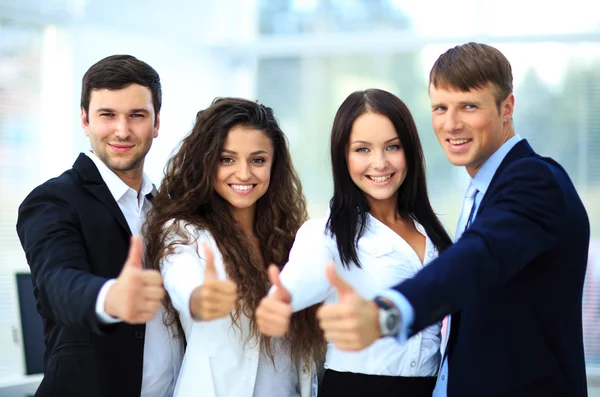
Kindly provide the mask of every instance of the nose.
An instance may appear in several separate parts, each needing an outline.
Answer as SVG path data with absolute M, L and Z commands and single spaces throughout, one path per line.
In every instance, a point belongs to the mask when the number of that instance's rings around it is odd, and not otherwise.
M 125 116 L 119 116 L 115 121 L 115 134 L 120 138 L 125 138 L 129 133 L 128 118 Z
M 246 181 L 250 179 L 251 178 L 251 174 L 250 167 L 247 163 L 244 162 L 240 162 L 238 167 L 237 168 L 236 172 L 236 176 L 241 182 Z
M 373 168 L 376 170 L 384 170 L 387 166 L 388 161 L 387 160 L 385 151 L 374 151 L 373 154 Z
M 459 116 L 455 110 L 449 109 L 447 110 L 445 117 L 444 124 L 444 128 L 446 132 L 452 133 L 461 130 L 462 126 L 462 123 Z

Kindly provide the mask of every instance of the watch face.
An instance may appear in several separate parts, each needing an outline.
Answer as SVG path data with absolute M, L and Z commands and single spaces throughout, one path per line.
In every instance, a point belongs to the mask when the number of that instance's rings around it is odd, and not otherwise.
M 388 313 L 388 315 L 386 319 L 386 328 L 391 331 L 392 330 L 394 330 L 397 326 L 399 320 L 399 316 L 395 313 L 391 312 L 392 313 Z

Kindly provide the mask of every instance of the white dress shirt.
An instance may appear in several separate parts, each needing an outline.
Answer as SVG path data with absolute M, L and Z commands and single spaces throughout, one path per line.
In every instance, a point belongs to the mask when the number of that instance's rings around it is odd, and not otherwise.
M 172 396 L 183 357 L 183 345 L 182 338 L 174 338 L 174 330 L 164 325 L 163 320 L 164 310 L 161 306 L 151 321 L 146 324 L 144 343 L 143 372 L 142 376 L 141 397 L 161 397 Z M 113 172 L 92 152 L 85 152 L 95 164 L 101 176 L 120 208 L 133 235 L 141 234 L 141 228 L 151 204 L 145 195 L 155 192 L 155 188 L 146 174 L 144 174 L 139 194 L 125 183 Z M 114 323 L 122 321 L 108 315 L 104 310 L 106 295 L 110 286 L 117 280 L 111 279 L 106 282 L 101 289 L 96 302 L 96 312 L 101 321 L 108 323 Z
M 410 245 L 394 231 L 372 216 L 368 214 L 365 232 L 358 242 L 357 253 L 361 268 L 353 264 L 347 269 L 342 266 L 335 240 L 325 229 L 326 219 L 313 219 L 306 222 L 298 231 L 289 259 L 281 274 L 282 285 L 291 292 L 293 311 L 298 311 L 320 302 L 334 302 L 338 300 L 337 292 L 329 283 L 325 275 L 325 267 L 329 262 L 334 261 L 338 273 L 364 298 L 371 299 L 381 292 L 415 275 L 424 265 Z M 414 377 L 436 376 L 440 359 L 440 338 L 441 322 L 427 328 L 404 344 L 398 344 L 393 337 L 385 337 L 376 341 L 370 346 L 358 352 L 350 352 L 337 349 L 333 344 L 328 343 L 325 367 L 340 372 L 349 372 L 378 375 Z M 416 229 L 426 237 L 425 265 L 437 256 L 437 251 L 421 225 L 415 222 Z
M 204 283 L 205 258 L 202 243 L 208 244 L 214 255 L 214 263 L 219 279 L 226 279 L 227 275 L 221 254 L 213 237 L 208 231 L 200 230 L 191 224 L 184 227 L 181 221 L 178 225 L 178 232 L 171 235 L 170 241 L 178 240 L 177 233 L 190 236 L 191 244 L 175 244 L 173 253 L 165 257 L 161 263 L 161 267 L 165 288 L 179 314 L 186 338 L 187 346 L 179 378 L 175 390 L 175 397 L 230 397 L 310 397 L 316 395 L 316 368 L 307 371 L 299 359 L 292 360 L 288 349 L 276 338 L 272 338 L 272 349 L 275 365 L 260 347 L 255 338 L 249 339 L 250 331 L 249 318 L 242 313 L 238 316 L 238 323 L 234 324 L 230 316 L 210 321 L 193 320 L 190 311 L 190 300 L 193 290 Z

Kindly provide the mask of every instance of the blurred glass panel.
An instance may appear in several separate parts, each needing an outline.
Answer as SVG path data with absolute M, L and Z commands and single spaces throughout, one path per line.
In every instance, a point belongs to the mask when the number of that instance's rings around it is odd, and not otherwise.
M 548 2 L 544 0 L 504 0 L 501 4 L 494 0 L 481 0 L 481 19 L 484 30 L 480 33 L 508 36 L 549 34 L 553 35 L 573 33 L 600 32 L 600 3 L 596 1 L 578 0 Z
M 260 34 L 273 35 L 317 33 L 364 32 L 370 33 L 379 32 L 407 31 L 443 37 L 467 35 L 475 33 L 482 21 L 477 16 L 480 11 L 478 0 L 463 0 L 458 7 L 455 2 L 437 0 L 424 2 L 419 0 L 261 0 L 259 16 L 260 24 Z
M 36 179 L 39 168 L 39 135 L 45 132 L 39 122 L 41 115 L 41 64 L 42 30 L 35 26 L 8 22 L 0 18 L 0 329 L 4 330 L 0 335 L 0 382 L 5 378 L 23 375 L 23 353 L 20 338 L 20 327 L 16 301 L 15 272 L 24 268 L 23 254 L 15 230 L 16 219 L 18 206 Z

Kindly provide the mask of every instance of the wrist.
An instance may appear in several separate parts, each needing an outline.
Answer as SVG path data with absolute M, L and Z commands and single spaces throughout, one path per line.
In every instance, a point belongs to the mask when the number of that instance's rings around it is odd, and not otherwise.
M 401 313 L 391 300 L 381 296 L 376 296 L 373 300 L 378 309 L 378 322 L 381 336 L 395 336 L 399 334 L 401 323 Z

